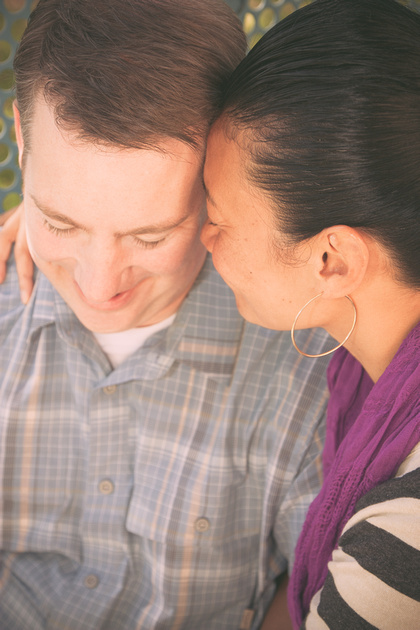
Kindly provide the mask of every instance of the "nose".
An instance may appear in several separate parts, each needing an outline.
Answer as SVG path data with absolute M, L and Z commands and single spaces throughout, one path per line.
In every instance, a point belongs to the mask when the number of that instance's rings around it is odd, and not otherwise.
M 79 258 L 77 266 L 75 270 L 74 277 L 80 289 L 87 300 L 98 303 L 103 303 L 129 288 L 128 281 L 128 276 L 130 267 L 124 263 L 124 258 L 121 251 L 115 247 L 91 247 L 86 249 L 83 256 Z
M 218 230 L 216 226 L 208 221 L 207 219 L 202 228 L 200 237 L 201 241 L 208 251 L 212 253 L 214 241 Z

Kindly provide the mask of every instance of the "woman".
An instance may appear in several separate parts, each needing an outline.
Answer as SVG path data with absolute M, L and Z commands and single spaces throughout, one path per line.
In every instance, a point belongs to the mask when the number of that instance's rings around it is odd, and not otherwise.
M 201 238 L 212 254 L 216 267 L 235 293 L 240 312 L 252 322 L 276 329 L 292 329 L 292 341 L 302 355 L 297 328 L 324 327 L 337 341 L 337 348 L 329 368 L 330 400 L 324 460 L 324 488 L 311 506 L 296 552 L 296 560 L 289 587 L 289 605 L 295 628 L 351 628 L 412 629 L 420 627 L 420 94 L 420 17 L 392 0 L 318 0 L 272 28 L 233 74 L 222 114 L 210 133 L 204 176 L 207 191 L 209 219 Z

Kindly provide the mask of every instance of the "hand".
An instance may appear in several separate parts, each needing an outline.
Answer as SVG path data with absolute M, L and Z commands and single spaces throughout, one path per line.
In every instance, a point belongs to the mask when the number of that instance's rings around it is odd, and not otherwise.
M 28 248 L 26 236 L 25 223 L 23 213 L 23 202 L 18 207 L 8 211 L 0 215 L 0 225 L 4 225 L 0 232 L 0 283 L 3 282 L 6 276 L 6 264 L 10 256 L 12 246 L 15 241 L 15 256 L 20 288 L 21 300 L 25 305 L 28 301 L 33 289 L 33 279 L 34 265 Z
M 278 589 L 262 623 L 260 630 L 293 630 L 292 622 L 288 611 L 287 600 L 287 589 L 289 580 L 287 574 L 284 574 L 278 581 Z

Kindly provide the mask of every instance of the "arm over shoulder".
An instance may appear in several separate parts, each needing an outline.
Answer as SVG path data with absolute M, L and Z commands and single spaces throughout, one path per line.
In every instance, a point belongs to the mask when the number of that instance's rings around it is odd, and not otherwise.
M 354 516 L 348 522 L 339 541 L 339 546 L 329 564 L 329 572 L 323 588 L 312 600 L 310 612 L 304 625 L 305 630 L 346 629 L 365 629 L 394 630 L 398 628 L 413 630 L 419 627 L 420 608 L 420 449 L 418 445 L 406 461 L 410 465 L 403 467 L 404 474 L 379 485 L 366 495 L 358 502 Z

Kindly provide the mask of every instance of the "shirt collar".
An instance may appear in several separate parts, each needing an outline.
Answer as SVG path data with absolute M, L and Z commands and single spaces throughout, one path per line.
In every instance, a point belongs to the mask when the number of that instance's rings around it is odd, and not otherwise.
M 174 323 L 168 328 L 151 337 L 144 345 L 120 366 L 116 369 L 114 373 L 126 372 L 130 379 L 142 378 L 149 379 L 160 377 L 171 368 L 175 361 L 181 362 L 197 370 L 208 374 L 219 380 L 224 380 L 232 374 L 239 342 L 243 332 L 244 322 L 237 310 L 233 294 L 214 269 L 210 256 L 208 256 L 202 269 L 189 293 L 178 312 Z M 38 273 L 33 294 L 27 308 L 33 308 L 29 334 L 30 336 L 39 329 L 52 324 L 56 326 L 58 334 L 66 343 L 78 348 L 94 360 L 103 363 L 105 357 L 91 333 L 80 322 L 49 281 L 42 273 Z

